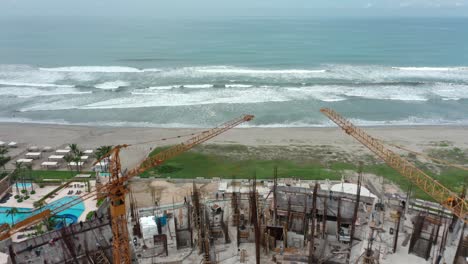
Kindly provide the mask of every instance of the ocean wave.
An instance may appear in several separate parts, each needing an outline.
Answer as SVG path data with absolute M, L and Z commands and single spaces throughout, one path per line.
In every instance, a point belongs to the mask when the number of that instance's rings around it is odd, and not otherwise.
M 93 91 L 80 91 L 76 89 L 67 87 L 55 87 L 51 89 L 47 89 L 36 87 L 18 87 L 14 88 L 12 87 L 7 89 L 0 89 L 0 95 L 5 96 L 14 96 L 20 98 L 27 98 L 38 97 L 49 96 L 70 95 L 91 94 Z
M 185 88 L 196 89 L 200 89 L 213 88 L 213 85 L 209 84 L 188 84 L 186 85 L 181 85 L 178 87 Z
M 76 86 L 72 85 L 66 85 L 47 83 L 35 83 L 21 82 L 2 80 L 0 80 L 0 85 L 9 86 L 16 86 L 35 87 L 49 87 L 68 88 L 72 88 Z
M 468 71 L 468 67 L 391 67 L 394 69 L 405 71 L 433 71 L 437 72 L 437 71 L 441 72 L 446 71 Z
M 253 87 L 253 85 L 239 84 L 226 84 L 225 87 L 228 88 L 249 88 Z
M 94 87 L 98 89 L 108 90 L 112 90 L 117 89 L 121 87 L 129 86 L 129 83 L 124 81 L 116 80 L 118 81 L 103 82 L 105 83 L 96 84 Z
M 152 86 L 147 88 L 150 90 L 169 90 L 174 88 L 174 86 Z
M 77 72 L 98 73 L 135 73 L 142 72 L 144 71 L 136 68 L 121 66 L 68 66 L 70 67 L 66 67 L 44 68 L 38 68 L 42 71 L 61 72 Z
M 79 95 L 88 94 L 92 94 L 92 92 L 91 91 L 85 92 L 77 92 L 79 91 L 73 92 L 74 91 L 67 92 L 63 91 L 65 92 L 44 92 L 36 94 L 22 95 L 17 95 L 18 98 L 28 98 L 46 96 L 50 96 L 69 95 Z
M 143 90 L 132 92 L 132 96 L 113 98 L 108 100 L 79 107 L 85 109 L 101 109 L 124 108 L 131 108 L 171 106 L 207 105 L 210 104 L 249 104 L 273 102 L 283 102 L 293 100 L 294 98 L 283 92 L 271 89 L 250 89 L 246 90 L 226 89 L 194 89 L 192 93 L 178 90 L 171 90 L 170 92 Z
M 196 122 L 175 122 L 159 123 L 149 122 L 127 121 L 108 121 L 104 120 L 85 122 L 71 122 L 64 119 L 34 119 L 23 117 L 0 117 L 0 123 L 20 123 L 43 124 L 70 125 L 95 126 L 98 127 L 143 127 L 166 128 L 196 128 L 205 129 L 217 125 L 214 121 L 212 125 L 201 125 Z M 410 116 L 406 118 L 393 120 L 370 120 L 354 118 L 348 119 L 354 124 L 361 127 L 379 127 L 420 126 L 461 126 L 463 127 L 468 126 L 468 119 L 453 120 L 449 120 L 441 118 L 426 118 Z M 312 120 L 284 121 L 286 122 L 258 123 L 258 117 L 257 121 L 241 124 L 238 128 L 336 128 L 336 124 L 329 120 L 325 119 Z
M 311 74 L 324 73 L 327 71 L 322 69 L 317 70 L 297 69 L 264 69 L 244 68 L 240 68 L 228 66 L 214 66 L 212 67 L 203 67 L 195 68 L 196 71 L 205 73 L 238 74 L 245 74 L 249 75 L 262 74 Z
M 162 69 L 154 68 L 149 68 L 147 69 L 143 69 L 142 72 L 159 72 L 163 71 Z

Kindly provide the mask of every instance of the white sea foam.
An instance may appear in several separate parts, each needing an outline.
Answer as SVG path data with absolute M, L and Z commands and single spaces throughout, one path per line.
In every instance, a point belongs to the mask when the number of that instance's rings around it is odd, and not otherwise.
M 182 106 L 193 105 L 216 104 L 239 104 L 243 103 L 248 104 L 254 103 L 277 102 L 282 102 L 292 100 L 286 94 L 275 91 L 265 89 L 239 90 L 208 90 L 202 89 L 195 92 L 188 93 L 176 92 L 166 92 L 150 91 L 132 92 L 132 96 L 116 98 L 97 103 L 89 104 L 79 108 L 88 109 L 100 109 L 123 108 L 155 107 L 162 106 Z
M 200 67 L 195 70 L 199 72 L 209 73 L 232 74 L 244 74 L 248 75 L 263 74 L 309 74 L 324 73 L 327 71 L 322 69 L 318 70 L 294 69 L 263 69 L 243 68 L 239 68 L 227 66 L 220 66 L 216 67 Z
M 443 71 L 468 71 L 468 67 L 391 67 L 394 69 L 405 71 Z
M 78 72 L 99 73 L 129 73 L 142 72 L 144 71 L 136 68 L 120 66 L 69 66 L 71 67 L 67 67 L 45 68 L 38 68 L 42 71 L 63 72 Z
M 129 83 L 127 82 L 118 80 L 118 81 L 105 82 L 100 84 L 95 85 L 95 88 L 107 90 L 111 90 L 116 89 L 120 87 L 124 87 L 129 85 Z
M 37 87 L 51 87 L 68 88 L 72 88 L 75 86 L 73 85 L 64 85 L 48 83 L 35 83 L 21 82 L 4 80 L 0 80 L 0 85 L 17 86 Z
M 93 92 L 89 91 L 80 91 L 76 89 L 67 87 L 58 87 L 50 88 L 44 89 L 46 88 L 32 87 L 9 87 L 5 88 L 0 88 L 0 95 L 5 96 L 15 96 L 21 98 L 26 98 L 46 96 L 70 95 L 89 94 Z
M 148 87 L 149 90 L 169 90 L 174 88 L 174 86 L 151 86 L 153 87 Z
M 249 88 L 253 87 L 253 85 L 239 84 L 226 84 L 226 86 L 225 84 L 226 88 Z
M 63 92 L 58 91 L 56 92 L 43 92 L 39 94 L 20 95 L 16 95 L 20 98 L 29 98 L 43 96 L 50 96 L 69 95 L 79 95 L 88 94 L 92 94 L 92 92 L 90 91 L 84 92 L 80 92 L 74 91 L 76 92 L 70 91 L 71 92 L 61 91 Z
M 144 69 L 141 71 L 146 72 L 159 72 L 164 71 L 162 69 L 154 68 L 147 68 L 149 69 Z
M 210 84 L 189 84 L 187 85 L 181 85 L 177 87 L 181 87 L 195 89 L 202 89 L 211 88 L 214 86 Z

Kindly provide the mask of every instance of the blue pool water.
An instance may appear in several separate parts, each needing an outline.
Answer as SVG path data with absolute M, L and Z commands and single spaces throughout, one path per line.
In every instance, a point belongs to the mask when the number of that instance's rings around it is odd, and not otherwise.
M 21 189 L 24 188 L 29 189 L 33 186 L 32 185 L 31 183 L 16 183 L 17 187 Z
M 76 218 L 80 217 L 84 210 L 84 204 L 81 200 L 81 202 L 59 213 L 58 216 L 71 215 L 75 216 Z M 20 213 L 13 216 L 14 223 L 16 223 L 24 219 L 33 215 L 33 210 L 35 214 L 40 212 L 40 210 L 35 210 L 27 208 L 18 208 Z M 43 207 L 41 210 L 50 209 L 51 210 L 69 202 L 77 196 L 68 196 L 60 199 Z M 11 215 L 7 215 L 7 211 L 13 207 L 0 207 L 0 224 L 6 223 L 12 225 L 12 219 Z

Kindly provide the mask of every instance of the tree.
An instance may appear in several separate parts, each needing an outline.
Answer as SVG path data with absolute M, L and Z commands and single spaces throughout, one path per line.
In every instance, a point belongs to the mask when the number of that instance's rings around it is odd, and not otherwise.
M 11 216 L 12 224 L 13 225 L 15 224 L 14 220 L 14 216 L 18 214 L 19 213 L 21 212 L 17 209 L 19 208 L 12 207 L 11 209 L 6 210 L 6 215 L 9 216 L 9 215 Z
M 5 155 L 8 153 L 8 148 L 4 146 L 0 146 L 0 167 L 2 167 L 4 171 L 5 170 L 5 166 L 11 159 L 11 157 Z
M 74 144 L 69 144 L 69 146 L 68 146 L 71 151 L 71 152 L 75 157 L 78 154 L 79 150 L 79 148 L 77 144 L 73 143 Z
M 63 158 L 65 162 L 66 162 L 69 169 L 70 169 L 71 175 L 73 175 L 72 166 L 71 167 L 70 162 L 73 162 L 74 160 L 74 156 L 70 154 L 66 154 Z
M 99 160 L 101 159 L 112 150 L 113 146 L 111 145 L 105 145 L 97 148 L 96 151 L 95 155 L 97 160 Z M 101 163 L 99 163 L 100 167 L 101 167 L 101 171 L 103 171 L 103 168 Z
M 15 169 L 13 175 L 14 180 L 16 188 L 17 194 L 21 194 L 20 193 L 18 185 L 18 182 L 21 176 L 22 164 L 22 162 L 16 162 L 15 165 Z
M 57 219 L 55 218 L 57 217 L 52 216 L 47 219 L 45 225 L 46 223 L 47 230 L 51 231 L 51 230 L 55 229 L 54 228 L 58 223 Z
M 75 157 L 77 161 L 77 168 L 78 172 L 81 172 L 82 168 L 81 163 L 81 157 L 84 156 L 84 152 L 80 150 L 78 150 L 75 154 L 76 155 Z
M 32 173 L 32 166 L 31 164 L 27 164 L 26 167 L 28 171 L 28 173 L 29 179 L 31 183 L 31 191 L 34 191 L 34 187 Z

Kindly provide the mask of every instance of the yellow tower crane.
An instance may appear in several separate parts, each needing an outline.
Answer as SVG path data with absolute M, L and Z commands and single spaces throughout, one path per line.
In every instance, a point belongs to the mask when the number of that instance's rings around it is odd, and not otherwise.
M 94 197 L 96 193 L 103 194 L 110 199 L 110 209 L 111 225 L 113 236 L 113 263 L 124 264 L 131 264 L 131 254 L 129 244 L 129 238 L 127 224 L 127 215 L 125 201 L 125 197 L 128 190 L 125 184 L 130 179 L 186 151 L 245 122 L 251 121 L 254 117 L 253 115 L 244 115 L 240 117 L 224 123 L 217 127 L 200 133 L 194 136 L 188 140 L 172 147 L 142 161 L 139 165 L 132 169 L 127 171 L 121 171 L 120 155 L 120 150 L 129 146 L 125 144 L 116 146 L 102 158 L 95 163 L 99 163 L 104 159 L 109 159 L 109 166 L 110 178 L 107 183 L 93 191 L 73 199 L 68 203 L 55 208 L 52 210 L 47 209 L 36 214 L 10 227 L 6 224 L 0 225 L 0 240 L 4 240 L 20 230 L 38 223 L 62 211 L 87 199 Z
M 377 139 L 371 136 L 364 131 L 356 126 L 333 110 L 328 108 L 322 108 L 320 111 L 345 131 L 349 135 L 353 137 L 386 162 L 386 164 L 394 169 L 411 182 L 417 186 L 430 196 L 436 201 L 449 210 L 460 219 L 467 223 L 468 223 L 467 214 L 468 206 L 465 197 L 461 197 L 456 194 L 418 168 L 410 162 L 404 159 L 394 152 L 389 149 Z

